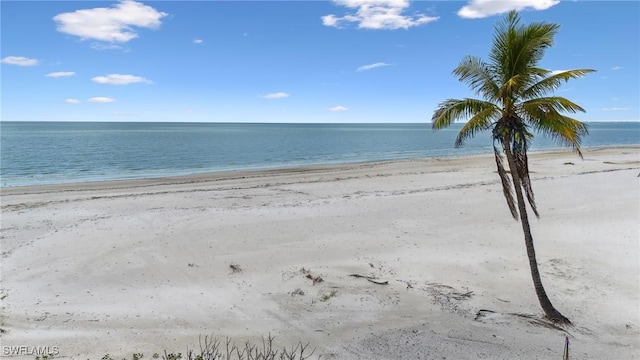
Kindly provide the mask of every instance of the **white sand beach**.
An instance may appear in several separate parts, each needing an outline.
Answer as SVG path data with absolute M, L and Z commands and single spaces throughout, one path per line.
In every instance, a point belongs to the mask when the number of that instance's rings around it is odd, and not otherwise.
M 512 219 L 506 205 L 492 155 L 486 155 L 249 172 L 237 172 L 181 177 L 2 189 L 1 339 L 4 357 L 12 346 L 58 347 L 58 358 L 99 359 L 107 353 L 117 359 L 140 351 L 148 358 L 163 351 L 186 353 L 186 348 L 198 348 L 198 335 L 230 336 L 240 343 L 272 334 L 277 345 L 290 346 L 300 341 L 316 348 L 314 359 L 562 359 L 565 334 L 570 338 L 571 359 L 640 359 L 640 146 L 584 150 L 584 160 L 569 151 L 530 154 L 529 165 L 541 219 L 530 218 L 543 282 L 554 305 L 574 323 L 563 331 L 535 324 L 542 317 L 531 280 L 520 224 Z M 34 359 L 23 353 L 13 358 Z

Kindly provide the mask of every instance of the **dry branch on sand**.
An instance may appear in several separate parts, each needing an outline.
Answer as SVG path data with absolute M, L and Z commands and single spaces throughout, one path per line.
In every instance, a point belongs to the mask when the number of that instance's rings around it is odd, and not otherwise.
M 211 336 L 199 337 L 199 343 L 200 351 L 195 351 L 191 350 L 187 351 L 187 360 L 302 360 L 309 359 L 314 353 L 316 349 L 309 349 L 309 343 L 304 344 L 300 342 L 296 345 L 289 348 L 276 348 L 274 344 L 275 337 L 270 334 L 265 338 L 263 336 L 261 344 L 257 344 L 246 341 L 242 344 L 238 345 L 227 337 L 223 344 L 218 337 Z M 163 357 L 168 360 L 168 356 Z
M 389 282 L 385 280 L 386 281 L 379 280 L 374 277 L 357 274 L 351 274 L 348 276 L 359 278 L 363 278 L 367 280 L 372 283 L 379 285 L 387 285 L 390 283 Z

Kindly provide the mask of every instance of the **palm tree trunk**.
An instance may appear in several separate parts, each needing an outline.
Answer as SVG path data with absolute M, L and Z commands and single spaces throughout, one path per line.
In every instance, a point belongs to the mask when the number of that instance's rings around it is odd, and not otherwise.
M 506 138 L 503 142 L 503 146 L 508 162 L 516 196 L 522 228 L 524 233 L 524 238 L 532 277 L 536 294 L 546 317 L 553 322 L 565 324 L 570 324 L 570 321 L 557 310 L 554 307 L 549 299 L 543 286 L 538 268 L 533 241 L 528 218 L 525 200 L 522 191 L 521 180 L 518 174 L 517 168 L 513 152 L 511 150 L 511 144 Z

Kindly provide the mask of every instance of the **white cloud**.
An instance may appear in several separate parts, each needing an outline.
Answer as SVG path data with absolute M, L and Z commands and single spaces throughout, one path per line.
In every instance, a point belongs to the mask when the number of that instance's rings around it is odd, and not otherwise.
M 261 98 L 268 99 L 277 99 L 286 98 L 290 96 L 288 93 L 282 92 L 275 92 L 277 93 L 272 93 L 264 95 L 260 95 L 259 97 Z
M 65 100 L 65 103 L 72 104 L 77 104 L 81 102 L 81 101 L 76 99 L 70 98 L 69 98 Z
M 47 77 L 58 78 L 63 77 L 67 77 L 75 75 L 75 72 L 55 72 L 44 75 Z
M 346 107 L 342 106 L 334 106 L 336 107 L 329 108 L 328 111 L 334 112 L 338 112 L 350 110 Z
M 142 77 L 132 75 L 112 74 L 107 74 L 109 75 L 95 77 L 90 80 L 101 84 L 120 85 L 125 85 L 135 83 L 145 83 L 149 84 L 153 82 L 149 80 Z
M 38 64 L 38 60 L 19 56 L 7 56 L 7 57 L 2 58 L 1 63 L 13 65 L 24 66 L 33 66 Z
M 616 66 L 611 69 L 613 70 L 620 70 L 624 68 L 621 66 Z
M 412 16 L 402 14 L 410 5 L 410 0 L 334 0 L 333 2 L 337 5 L 346 7 L 350 9 L 358 9 L 355 13 L 350 14 L 340 17 L 332 14 L 321 17 L 323 25 L 327 26 L 340 28 L 343 23 L 357 23 L 359 28 L 368 29 L 381 29 L 385 30 L 394 29 L 406 29 L 438 20 L 438 17 L 432 17 L 419 13 Z
M 112 44 L 111 44 L 95 42 L 90 45 L 90 47 L 96 50 L 122 50 L 126 52 L 130 51 L 129 50 L 122 47 L 123 46 Z
M 57 14 L 53 19 L 57 25 L 57 31 L 80 37 L 81 40 L 91 39 L 108 42 L 125 43 L 139 36 L 133 27 L 142 28 L 157 29 L 161 24 L 160 19 L 168 15 L 144 4 L 131 0 L 121 0 L 119 3 L 109 8 L 95 8 L 78 10 L 73 12 Z
M 391 64 L 384 63 L 382 62 L 378 62 L 380 63 L 375 63 L 358 67 L 357 70 L 358 71 L 365 71 L 380 67 L 390 66 Z
M 197 38 L 193 40 L 193 43 L 196 44 L 202 44 L 204 41 L 201 39 Z
M 116 100 L 112 98 L 106 97 L 93 97 L 89 99 L 88 98 L 88 102 L 97 103 L 108 103 L 115 102 Z
M 560 3 L 560 0 L 470 0 L 468 4 L 460 9 L 457 13 L 460 17 L 472 19 L 483 18 L 494 15 L 501 14 L 514 10 L 518 11 L 527 9 L 544 10 Z
M 629 110 L 629 108 L 625 107 L 612 107 L 608 108 L 603 108 L 600 110 L 605 111 L 620 111 Z
M 321 18 L 324 26 L 335 27 L 339 27 L 339 21 L 341 20 L 334 15 L 332 14 L 329 15 L 323 16 Z

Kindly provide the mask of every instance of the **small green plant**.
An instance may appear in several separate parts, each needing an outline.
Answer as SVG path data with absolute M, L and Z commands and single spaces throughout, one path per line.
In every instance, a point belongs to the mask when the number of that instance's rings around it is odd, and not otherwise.
M 322 302 L 325 302 L 329 300 L 337 295 L 337 291 L 336 289 L 332 289 L 329 293 L 323 294 L 321 295 L 319 300 Z
M 35 360 L 50 360 L 54 359 L 54 354 L 45 354 L 41 356 L 37 356 L 36 355 Z
M 165 350 L 165 355 L 163 356 L 163 360 L 181 360 L 182 358 L 182 353 L 167 353 Z

